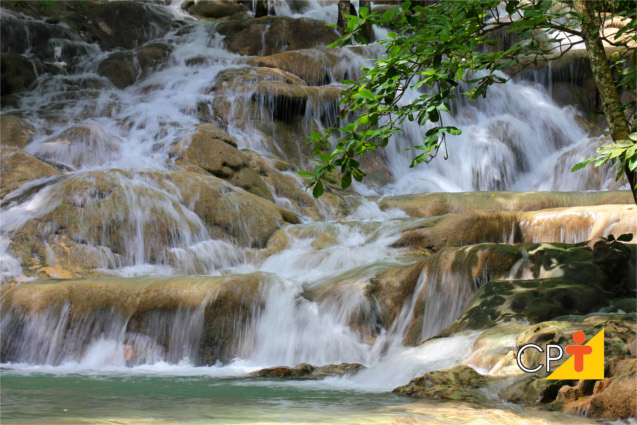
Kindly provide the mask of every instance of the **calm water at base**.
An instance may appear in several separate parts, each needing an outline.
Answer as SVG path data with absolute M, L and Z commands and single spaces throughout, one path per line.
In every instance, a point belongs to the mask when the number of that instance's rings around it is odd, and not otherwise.
M 2 417 L 2 424 L 220 424 L 289 423 L 406 424 L 533 424 L 552 423 L 575 424 L 587 423 L 586 419 L 503 406 L 478 408 L 465 404 L 450 402 L 416 401 L 388 393 L 370 393 L 339 389 L 334 381 L 292 381 L 243 378 L 223 378 L 204 376 L 125 376 L 74 374 L 24 373 L 4 369 L 1 377 Z

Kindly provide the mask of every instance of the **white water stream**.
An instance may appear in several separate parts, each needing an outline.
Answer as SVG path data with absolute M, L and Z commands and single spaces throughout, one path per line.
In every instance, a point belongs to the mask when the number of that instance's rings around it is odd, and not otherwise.
M 460 315 L 474 289 L 468 278 L 422 273 L 413 296 L 408 298 L 390 329 L 381 329 L 372 344 L 350 326 L 351 315 L 374 310 L 364 294 L 364 284 L 373 274 L 373 265 L 384 262 L 404 263 L 403 252 L 391 246 L 413 222 L 400 210 L 381 211 L 375 202 L 365 200 L 346 220 L 317 222 L 302 216 L 302 224 L 287 227 L 289 242 L 283 250 L 264 259 L 255 259 L 254 250 L 236 241 L 213 238 L 181 193 L 181 189 L 163 178 L 173 167 L 169 148 L 177 140 L 195 131 L 199 105 L 213 105 L 221 98 L 232 105 L 228 130 L 242 148 L 273 156 L 280 154 L 260 125 L 273 119 L 272 105 L 264 96 L 256 113 L 249 114 L 239 106 L 253 98 L 255 89 L 213 90 L 218 74 L 245 67 L 242 56 L 229 52 L 212 22 L 193 21 L 191 31 L 173 31 L 160 40 L 175 45 L 167 65 L 121 91 L 95 72 L 98 64 L 107 55 L 95 45 L 82 45 L 86 54 L 77 58 L 73 75 L 42 75 L 34 89 L 23 95 L 16 110 L 35 126 L 35 137 L 26 150 L 37 156 L 67 167 L 70 174 L 25 197 L 20 196 L 43 181 L 34 182 L 6 196 L 0 223 L 1 236 L 0 269 L 7 279 L 22 275 L 20 263 L 7 252 L 9 239 L 30 220 L 41 217 L 67 200 L 65 181 L 93 181 L 90 171 L 103 170 L 126 195 L 114 218 L 105 210 L 103 220 L 116 220 L 124 229 L 123 250 L 115 253 L 110 233 L 94 234 L 87 228 L 87 243 L 100 253 L 100 271 L 125 277 L 151 275 L 272 273 L 270 281 L 260 287 L 264 308 L 255 308 L 253 320 L 244 328 L 234 362 L 204 367 L 194 361 L 204 319 L 205 300 L 199 308 L 156 316 L 141 333 L 128 330 L 129 318 L 105 309 L 81 320 L 69 317 L 69 309 L 44 311 L 29 317 L 20 334 L 11 333 L 21 315 L 4 305 L 1 324 L 5 351 L 11 351 L 13 364 L 5 366 L 26 371 L 67 372 L 234 375 L 269 366 L 358 362 L 371 367 L 351 379 L 329 378 L 325 384 L 355 388 L 389 390 L 426 371 L 451 366 L 469 355 L 475 335 L 460 335 L 409 349 L 402 344 L 418 295 L 428 279 L 428 298 L 436 301 L 436 308 L 425 311 L 421 339 L 430 338 Z M 590 154 L 592 140 L 577 123 L 575 108 L 555 105 L 545 87 L 523 80 L 492 88 L 488 98 L 469 105 L 458 105 L 458 115 L 445 117 L 445 122 L 463 128 L 463 135 L 449 138 L 449 158 L 409 170 L 410 155 L 404 151 L 422 141 L 425 129 L 409 122 L 387 147 L 386 167 L 394 181 L 384 186 L 357 186 L 359 193 L 389 195 L 442 191 L 507 190 L 601 190 L 617 187 L 608 171 L 597 187 L 591 187 L 587 170 L 571 175 L 572 165 Z M 277 14 L 336 21 L 336 5 L 310 1 L 305 11 L 293 13 L 286 1 L 272 2 Z M 321 118 L 335 105 L 321 103 L 320 98 L 308 102 L 302 114 L 305 131 L 325 125 Z M 371 46 L 363 57 L 346 48 L 335 75 L 355 74 L 368 57 L 379 52 L 378 46 Z M 164 216 L 172 233 L 168 240 L 150 235 L 154 217 L 148 211 Z M 100 200 L 79 192 L 69 195 L 86 209 L 100 210 Z M 333 294 L 318 300 L 307 299 L 303 293 L 328 285 Z M 30 19 L 3 10 L 3 18 L 28 30 Z M 80 126 L 87 135 L 81 144 L 68 142 L 72 126 Z M 311 243 L 323 233 L 335 239 L 331 245 L 317 250 Z M 167 14 L 183 16 L 179 1 L 165 8 Z M 130 365 L 127 352 L 130 346 L 143 355 Z M 304 145 L 304 134 L 298 134 L 299 147 Z M 294 162 L 306 165 L 300 157 Z

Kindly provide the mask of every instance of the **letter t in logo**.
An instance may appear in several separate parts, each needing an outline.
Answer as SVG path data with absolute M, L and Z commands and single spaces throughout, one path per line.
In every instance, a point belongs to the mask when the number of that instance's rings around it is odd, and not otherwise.
M 584 368 L 584 356 L 592 353 L 593 348 L 589 346 L 575 345 L 570 345 L 565 348 L 566 353 L 572 355 L 574 359 L 574 368 L 576 372 L 582 372 Z M 573 336 L 573 341 L 577 344 L 583 344 L 585 341 L 585 335 L 582 331 L 577 331 Z

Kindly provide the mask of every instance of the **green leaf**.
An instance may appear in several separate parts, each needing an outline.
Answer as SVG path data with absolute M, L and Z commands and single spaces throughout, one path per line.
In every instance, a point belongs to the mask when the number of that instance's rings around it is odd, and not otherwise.
M 618 237 L 617 240 L 623 242 L 629 242 L 633 240 L 633 234 L 631 233 L 625 233 L 627 234 L 623 234 Z
M 595 158 L 589 158 L 575 165 L 571 170 L 571 172 L 575 172 L 580 170 L 581 169 L 585 168 L 588 164 L 596 160 Z
M 346 189 L 351 185 L 352 173 L 350 172 L 348 172 L 344 174 L 341 179 L 341 185 L 342 189 Z
M 318 198 L 324 193 L 324 189 L 323 185 L 321 181 L 318 181 L 314 187 L 313 190 L 313 194 L 314 198 Z
M 297 175 L 298 174 L 303 177 L 314 177 L 314 174 L 310 172 L 300 170 L 302 171 L 297 171 Z

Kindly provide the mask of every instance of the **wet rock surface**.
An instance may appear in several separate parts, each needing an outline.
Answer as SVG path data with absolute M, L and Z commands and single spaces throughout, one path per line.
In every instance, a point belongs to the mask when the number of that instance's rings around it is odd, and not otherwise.
M 307 364 L 300 364 L 293 367 L 289 367 L 283 366 L 264 369 L 250 373 L 251 376 L 273 378 L 292 378 L 315 379 L 322 379 L 326 377 L 335 376 L 353 375 L 366 368 L 362 364 L 354 363 L 344 363 L 342 364 L 336 364 L 321 366 L 314 366 Z
M 394 389 L 393 392 L 397 394 L 420 398 L 429 398 L 434 399 L 463 401 L 473 403 L 484 403 L 487 399 L 478 389 L 485 387 L 489 383 L 489 379 L 484 377 L 468 366 L 457 366 L 453 368 L 440 371 L 429 372 L 421 377 L 416 378 L 410 381 L 407 385 Z

